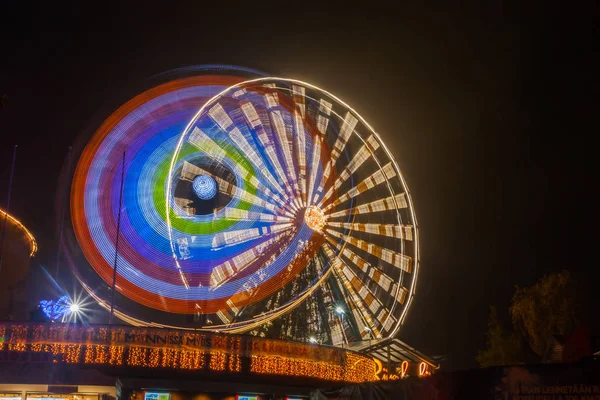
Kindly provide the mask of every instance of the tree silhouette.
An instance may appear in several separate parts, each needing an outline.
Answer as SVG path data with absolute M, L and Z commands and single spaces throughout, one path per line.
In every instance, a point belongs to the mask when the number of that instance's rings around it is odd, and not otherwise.
M 512 322 L 512 329 L 505 330 L 498 319 L 495 307 L 490 307 L 490 313 L 487 336 L 486 349 L 478 352 L 476 358 L 481 367 L 540 362 L 555 342 L 555 336 L 567 337 L 580 323 L 578 316 L 578 300 L 580 292 L 568 271 L 564 270 L 558 273 L 549 274 L 542 277 L 532 286 L 523 288 L 516 286 L 509 309 Z
M 577 301 L 578 293 L 568 271 L 561 271 L 560 273 L 546 275 L 530 288 L 516 288 L 510 307 L 510 312 L 515 330 L 519 332 L 531 348 L 538 356 L 543 357 L 546 352 L 553 342 L 553 335 L 560 335 L 565 336 L 571 333 L 578 324 L 577 311 Z

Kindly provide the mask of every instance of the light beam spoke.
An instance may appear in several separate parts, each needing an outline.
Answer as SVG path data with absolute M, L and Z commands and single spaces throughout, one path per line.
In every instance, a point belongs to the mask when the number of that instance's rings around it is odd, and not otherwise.
M 387 326 L 391 326 L 387 321 L 387 319 L 390 314 L 386 312 L 382 312 L 386 309 L 377 297 L 373 293 L 369 291 L 367 286 L 362 283 L 347 264 L 343 262 L 338 274 L 343 277 L 346 287 L 351 287 L 354 291 L 354 297 L 359 297 L 362 301 L 361 308 L 364 314 L 364 306 L 368 309 L 372 315 L 376 317 L 378 321 L 378 326 L 384 327 L 385 330 Z M 380 337 L 380 331 L 374 326 L 374 322 L 367 312 L 365 316 L 376 337 Z
M 340 155 L 343 151 L 350 136 L 354 130 L 359 120 L 355 117 L 348 111 L 343 121 L 342 126 L 334 144 L 330 161 L 326 167 L 324 173 L 324 179 L 326 182 L 329 178 L 331 171 Z
M 302 86 L 292 85 L 293 100 L 295 105 L 294 116 L 293 115 L 297 150 L 296 152 L 298 161 L 299 172 L 298 170 L 300 190 L 302 195 L 302 206 L 307 207 L 306 155 L 306 140 L 303 120 L 305 117 L 306 112 L 305 97 L 305 88 Z
M 212 249 L 220 248 L 242 243 L 281 232 L 291 228 L 293 225 L 289 222 L 284 224 L 274 225 L 270 226 L 222 232 L 215 234 L 212 241 Z
M 342 172 L 328 191 L 323 198 L 323 202 L 327 201 L 333 193 L 336 190 L 367 160 L 373 155 L 373 152 L 379 148 L 379 143 L 373 134 L 366 141 L 364 145 L 358 150 L 347 166 Z
M 319 132 L 325 136 L 328 125 L 332 107 L 332 103 L 329 102 L 323 99 L 320 99 L 319 109 L 318 113 L 317 122 L 317 128 Z
M 234 190 L 232 196 L 241 200 L 270 211 L 277 215 L 281 215 L 282 214 L 291 217 L 294 215 L 280 208 L 274 206 L 273 204 L 269 203 L 253 194 L 249 192 L 234 186 Z
M 297 198 L 300 197 L 300 188 L 299 188 L 295 165 L 294 166 L 291 144 L 287 132 L 289 128 L 285 123 L 280 111 L 271 111 L 270 114 L 272 124 L 275 128 L 277 138 L 283 151 L 284 160 L 288 173 L 287 175 L 288 179 L 291 183 Z M 300 204 L 296 205 L 300 207 Z
M 340 319 L 338 315 L 334 313 L 330 313 L 327 317 L 327 323 L 330 329 L 330 334 L 333 346 L 338 346 L 344 344 L 344 334 L 340 328 Z M 332 303 L 335 298 L 332 288 L 331 289 L 332 283 L 329 281 L 325 281 L 321 287 L 323 288 L 323 297 L 325 298 L 326 302 L 325 306 L 334 308 L 336 304 Z M 339 282 L 339 280 L 334 274 L 330 281 L 334 279 Z M 330 277 L 333 275 L 329 275 Z
M 342 253 L 345 258 L 352 264 L 354 265 L 392 297 L 396 299 L 400 304 L 404 304 L 408 290 L 403 287 L 399 287 L 397 283 L 390 277 L 382 271 L 372 265 L 352 251 L 346 246 L 343 247 Z M 325 237 L 331 245 L 339 250 L 342 246 L 329 236 Z
M 320 101 L 318 114 L 317 119 L 317 129 L 321 134 L 321 140 L 319 148 L 318 158 L 314 157 L 316 152 L 313 152 L 313 159 L 318 161 L 320 158 L 321 146 L 326 133 L 329 122 L 329 117 L 331 113 L 332 108 L 332 104 L 322 98 Z M 321 179 L 318 184 L 316 191 L 312 188 L 314 195 L 314 197 L 309 196 L 308 201 L 309 204 L 315 204 L 322 194 L 324 189 L 325 179 Z M 320 164 L 319 163 L 315 164 L 314 160 L 311 165 L 313 169 L 317 169 Z M 313 181 L 313 186 L 318 183 L 316 181 Z
M 367 326 L 365 315 L 365 307 L 361 304 L 360 300 L 351 289 L 346 286 L 342 276 L 340 276 L 339 269 L 332 266 L 333 273 L 331 276 L 336 282 L 338 287 L 342 289 L 341 294 L 344 304 L 346 304 L 348 309 L 353 315 L 358 326 L 362 337 L 367 331 L 363 328 Z M 347 341 L 343 324 L 344 318 L 340 318 L 338 314 L 333 318 L 334 326 L 330 324 L 333 343 L 335 345 L 342 344 Z M 333 294 L 331 298 L 335 298 Z
M 285 190 L 279 185 L 277 186 L 281 189 L 287 201 L 292 195 L 288 180 L 283 168 L 277 156 L 277 153 L 274 144 L 267 133 L 258 113 L 252 103 L 247 102 L 242 105 L 242 111 L 251 127 L 257 132 L 258 139 L 266 154 L 268 159 L 276 174 L 279 181 L 285 186 Z
M 257 245 L 213 268 L 210 278 L 211 289 L 214 290 L 256 261 L 258 258 L 262 257 L 269 248 L 273 247 L 282 240 L 285 236 L 284 234 L 280 233 L 266 241 Z
M 346 235 L 331 229 L 326 229 L 327 233 L 337 238 L 341 239 L 357 248 L 409 273 L 412 273 L 412 258 L 403 254 L 381 247 L 369 242 Z
M 306 163 L 306 138 L 301 115 L 297 109 L 294 113 L 294 122 L 296 143 L 298 164 L 299 185 L 302 199 L 302 206 L 307 207 L 307 194 Z
M 230 133 L 230 137 L 233 143 L 236 143 L 237 145 L 244 154 L 248 155 L 249 160 L 252 162 L 255 167 L 280 194 L 285 195 L 284 191 L 283 189 L 272 175 L 260 157 L 256 152 L 253 146 L 249 143 L 244 135 L 235 127 Z
M 380 332 L 377 326 L 382 324 L 376 324 L 371 315 L 376 316 L 384 307 L 373 295 L 366 291 L 359 280 L 351 275 L 351 270 L 340 258 L 335 256 L 330 246 L 326 243 L 323 247 L 325 252 L 330 259 L 335 258 L 340 261 L 333 265 L 335 275 L 338 280 L 350 295 L 350 298 L 355 306 L 352 311 L 359 326 L 360 336 L 367 336 L 368 332 L 364 328 L 368 326 L 372 330 L 376 337 L 381 337 Z
M 327 222 L 326 225 L 337 228 L 348 229 L 354 231 L 369 233 L 389 237 L 413 241 L 413 225 L 382 224 L 368 223 L 351 223 L 331 222 Z
M 292 218 L 291 217 L 255 211 L 249 211 L 245 209 L 234 207 L 226 207 L 219 212 L 223 213 L 222 219 L 241 222 L 244 221 L 251 222 L 258 221 L 273 224 L 284 223 L 291 222 Z M 194 211 L 190 210 L 194 208 L 190 199 L 186 198 L 174 197 L 174 202 L 178 207 L 187 212 L 189 218 L 192 218 L 196 215 Z
M 325 206 L 324 212 L 350 199 L 355 197 L 393 177 L 396 176 L 396 173 L 391 162 L 390 162 L 367 178 L 351 189 L 326 207 Z
M 318 168 L 320 163 L 322 136 L 317 136 L 314 143 L 310 166 L 310 173 L 308 185 L 308 201 L 309 205 L 314 204 L 313 193 L 315 198 L 318 196 L 319 192 L 314 190 L 317 185 L 317 176 Z
M 271 173 L 264 163 L 261 157 L 255 152 L 254 147 L 247 142 L 245 138 L 233 137 L 232 139 L 241 143 L 245 141 L 248 147 L 252 149 L 251 159 L 256 166 L 266 178 L 272 186 L 276 188 L 279 193 L 287 199 L 287 196 L 284 190 Z M 257 124 L 261 125 L 260 118 L 252 103 L 247 102 L 242 105 L 241 110 L 244 115 L 249 126 L 255 128 Z M 247 148 L 245 144 L 243 148 Z
M 280 194 L 286 196 L 283 189 L 274 178 L 255 149 L 238 128 L 234 125 L 233 121 L 229 115 L 220 104 L 217 104 L 209 110 L 208 114 L 222 130 L 228 134 L 231 142 L 241 150 L 243 154 L 247 155 L 249 159 L 255 167 Z M 246 116 L 248 123 L 251 125 L 250 119 Z M 279 196 L 275 199 L 280 201 Z M 242 105 L 242 112 L 244 108 L 244 105 Z M 258 116 L 255 111 L 257 120 Z
M 350 284 L 339 269 L 335 269 L 333 275 L 339 286 L 344 288 L 343 294 L 345 301 L 355 320 L 362 339 L 367 339 L 369 334 L 365 328 L 368 327 L 373 333 L 376 338 L 380 337 L 379 327 L 375 326 L 373 318 L 366 310 L 368 309 L 368 305 L 363 302 L 357 293 Z
M 206 146 L 210 146 L 211 150 L 209 154 L 218 162 L 223 162 L 227 156 L 225 150 L 218 145 L 202 131 L 196 127 L 195 127 L 188 141 L 202 151 L 206 151 Z M 237 171 L 238 176 L 247 181 L 259 191 L 263 191 L 267 195 L 269 199 L 276 199 L 278 198 L 253 175 L 237 162 L 235 168 Z M 268 209 L 275 212 L 275 204 L 271 203 L 248 192 L 234 185 L 233 196 L 243 199 L 261 207 Z
M 291 222 L 292 218 L 279 215 L 274 215 L 265 213 L 257 212 L 250 211 L 238 208 L 229 207 L 225 207 L 223 211 L 224 213 L 223 219 L 227 220 L 236 221 L 245 221 L 252 222 L 256 221 L 265 222 L 269 222 L 274 224 L 281 223 Z
M 305 103 L 305 88 L 302 86 L 292 85 L 292 88 L 293 100 L 295 104 L 297 110 L 300 112 L 301 118 L 305 118 L 305 112 L 306 108 Z
M 397 195 L 378 200 L 351 208 L 331 213 L 328 218 L 337 218 L 352 215 L 372 213 L 391 210 L 398 208 L 408 208 L 405 192 Z

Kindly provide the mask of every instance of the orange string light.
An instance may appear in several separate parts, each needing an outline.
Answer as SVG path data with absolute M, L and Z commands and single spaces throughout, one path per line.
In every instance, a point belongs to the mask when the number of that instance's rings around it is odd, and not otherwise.
M 242 349 L 241 337 L 227 336 L 214 338 L 213 345 L 221 350 L 192 350 L 188 348 L 154 347 L 135 345 L 106 345 L 87 343 L 90 338 L 97 340 L 108 339 L 108 331 L 104 328 L 94 330 L 93 328 L 74 330 L 59 324 L 31 326 L 15 324 L 10 327 L 7 341 L 7 330 L 5 326 L 0 326 L 0 343 L 7 346 L 9 351 L 40 353 L 47 353 L 51 355 L 51 362 L 56 363 L 124 366 L 147 368 L 163 368 L 187 370 L 208 370 L 218 372 L 242 372 L 242 355 L 226 349 Z M 314 378 L 335 381 L 362 382 L 374 380 L 375 362 L 371 358 L 347 351 L 341 353 L 341 359 L 325 361 L 308 358 L 310 353 L 293 357 L 274 355 L 250 355 L 249 373 Z M 122 329 L 113 329 L 111 333 L 112 340 L 123 338 L 125 333 Z M 287 344 L 265 340 L 264 346 L 274 346 L 273 351 Z M 141 337 L 146 334 L 146 330 L 129 331 L 129 335 Z M 77 336 L 81 342 L 73 343 Z M 304 346 L 295 342 L 293 346 Z M 70 342 L 63 342 L 69 337 Z M 174 335 L 179 332 L 168 333 Z M 311 345 L 310 350 L 315 350 Z
M 36 253 L 38 249 L 37 243 L 33 235 L 21 222 L 11 215 L 6 213 L 5 211 L 0 209 L 0 219 L 4 219 L 5 217 L 12 223 L 16 226 L 23 231 L 28 240 L 30 247 L 30 257 L 33 257 Z

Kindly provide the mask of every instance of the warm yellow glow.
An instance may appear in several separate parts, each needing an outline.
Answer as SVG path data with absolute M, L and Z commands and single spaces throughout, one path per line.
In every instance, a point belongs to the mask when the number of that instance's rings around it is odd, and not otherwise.
M 374 380 L 384 380 L 382 381 L 391 380 L 397 380 L 402 379 L 408 377 L 407 373 L 409 366 L 409 362 L 405 360 L 401 363 L 400 367 L 395 367 L 395 373 L 388 371 L 388 368 L 383 366 L 382 362 L 376 358 L 372 358 L 376 366 Z
M 0 209 L 0 217 L 3 221 L 5 217 L 12 223 L 14 224 L 24 232 L 28 239 L 31 248 L 30 253 L 30 257 L 33 257 L 36 253 L 38 248 L 37 243 L 34 237 L 30 231 L 18 220 L 11 215 L 6 213 L 5 211 Z
M 323 211 L 319 208 L 315 206 L 310 206 L 306 208 L 304 218 L 306 223 L 309 228 L 315 231 L 321 231 L 325 225 L 326 221 L 326 217 Z
M 409 365 L 408 360 L 407 362 L 406 360 L 402 362 L 400 369 L 400 374 L 401 378 L 404 378 L 406 376 Z
M 228 348 L 220 349 L 193 349 L 183 345 L 166 344 L 162 346 L 155 346 L 147 343 L 135 345 L 126 342 L 146 337 L 146 330 L 134 331 L 116 327 L 111 330 L 105 327 L 85 330 L 66 330 L 65 325 L 59 324 L 43 325 L 10 324 L 8 330 L 6 325 L 0 324 L 0 351 L 41 353 L 40 359 L 46 362 L 91 365 L 105 365 L 144 368 L 164 368 L 184 370 L 201 370 L 226 373 L 235 373 L 242 372 L 242 358 L 248 359 L 247 372 L 258 374 L 292 376 L 359 383 L 374 380 L 375 362 L 371 358 L 348 351 L 344 351 L 327 360 L 316 346 L 289 342 L 299 348 L 290 355 L 285 354 L 288 344 L 280 341 L 263 340 L 263 346 L 248 346 L 241 337 L 224 335 L 212 337 L 214 346 L 222 346 L 227 344 Z M 179 331 L 173 331 L 169 337 L 177 342 L 182 341 Z M 107 344 L 92 344 L 88 340 L 99 340 Z M 269 346 L 275 346 L 271 355 L 267 353 Z M 123 340 L 123 345 L 114 344 L 118 340 Z M 81 336 L 85 331 L 89 336 Z M 281 346 L 282 352 L 276 346 Z
M 383 366 L 380 360 L 376 358 L 372 358 L 375 363 L 375 370 L 374 374 L 377 379 L 380 379 L 378 378 L 379 374 L 383 371 Z
M 419 376 L 422 376 L 420 377 L 431 375 L 431 373 L 429 370 L 429 366 L 427 363 L 423 362 L 421 362 L 419 366 Z

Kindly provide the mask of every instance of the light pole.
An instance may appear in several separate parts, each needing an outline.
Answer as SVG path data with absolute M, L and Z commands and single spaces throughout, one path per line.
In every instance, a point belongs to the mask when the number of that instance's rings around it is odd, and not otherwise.
M 364 331 L 368 332 L 369 336 L 369 347 L 371 347 L 372 333 L 372 332 L 371 328 L 365 326 L 364 329 Z
M 340 314 L 341 320 L 342 340 L 342 347 L 345 347 L 345 342 L 346 340 L 344 327 L 343 322 L 344 324 L 344 316 L 345 312 L 343 308 L 341 306 L 337 306 L 335 311 L 339 316 Z

